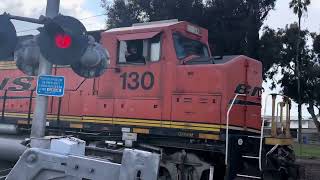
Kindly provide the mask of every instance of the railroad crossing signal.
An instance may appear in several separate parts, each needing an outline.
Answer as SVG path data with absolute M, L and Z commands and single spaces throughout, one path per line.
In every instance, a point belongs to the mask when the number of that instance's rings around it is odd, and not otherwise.
M 86 50 L 88 46 L 88 41 L 89 41 L 86 29 L 82 23 L 78 20 L 72 17 L 68 16 L 59 15 L 54 18 L 48 21 L 40 31 L 40 35 L 38 43 L 39 43 L 40 50 L 43 56 L 50 62 L 54 64 L 63 65 L 70 65 L 75 63 L 80 60 L 80 59 Z
M 89 35 L 86 29 L 82 23 L 74 17 L 59 15 L 51 19 L 50 18 L 34 19 L 3 14 L 4 15 L 0 15 L 0 60 L 6 60 L 14 54 L 14 58 L 19 69 L 26 74 L 34 76 L 39 74 L 38 72 L 41 56 L 53 64 L 60 65 L 70 65 L 75 73 L 86 78 L 93 78 L 102 75 L 106 68 L 109 57 L 107 50 L 100 44 L 95 41 L 93 37 Z M 10 20 L 11 18 L 29 22 L 34 22 L 45 25 L 39 29 L 40 34 L 29 39 L 18 42 L 18 40 L 14 26 Z
M 93 37 L 89 36 L 83 24 L 78 20 L 69 16 L 58 15 L 59 10 L 60 0 L 47 0 L 46 16 L 42 16 L 38 19 L 11 15 L 6 13 L 1 16 L 0 21 L 0 61 L 5 59 L 13 54 L 18 68 L 28 75 L 39 75 L 38 81 L 44 75 L 50 75 L 52 72 L 52 64 L 63 65 L 71 65 L 72 69 L 79 75 L 88 78 L 98 77 L 105 71 L 109 57 L 107 52 L 100 44 L 96 43 Z M 41 138 L 45 136 L 46 118 L 48 103 L 48 96 L 37 96 L 31 131 L 31 147 L 44 147 Z M 40 34 L 22 42 L 18 43 L 16 31 L 10 19 L 40 24 L 44 24 L 43 28 L 39 29 Z M 40 94 L 44 91 L 44 95 L 55 95 L 62 96 L 62 85 L 57 82 L 50 81 L 54 79 L 49 78 L 47 83 L 43 83 L 42 89 L 38 89 Z M 49 87 L 53 84 L 53 87 Z

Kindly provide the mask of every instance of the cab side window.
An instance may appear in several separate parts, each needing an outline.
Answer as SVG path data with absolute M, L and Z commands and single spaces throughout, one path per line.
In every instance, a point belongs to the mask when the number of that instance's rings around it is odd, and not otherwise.
M 160 35 L 159 35 L 155 37 L 150 40 L 150 61 L 155 62 L 160 60 L 161 52 L 161 42 Z
M 118 63 L 121 64 L 145 64 L 147 61 L 152 62 L 156 62 L 160 60 L 161 54 L 161 37 L 160 35 L 156 35 L 155 37 L 148 39 L 120 41 L 119 42 L 119 56 Z

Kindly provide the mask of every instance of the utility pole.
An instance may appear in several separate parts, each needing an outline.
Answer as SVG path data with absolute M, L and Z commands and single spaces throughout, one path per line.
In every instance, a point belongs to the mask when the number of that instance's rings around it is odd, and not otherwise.
M 32 121 L 31 136 L 30 134 L 31 140 L 31 146 L 40 148 L 42 147 L 41 138 L 45 137 L 45 133 L 47 114 L 48 100 L 48 96 L 37 96 L 36 98 L 36 102 L 34 116 Z M 47 0 L 46 15 L 46 17 L 53 18 L 59 14 L 59 12 L 60 0 Z M 50 75 L 52 71 L 52 63 L 48 62 L 42 55 L 40 55 L 39 68 L 39 72 L 38 77 L 41 75 Z
M 297 44 L 296 61 L 296 66 L 297 80 L 297 84 L 298 102 L 298 142 L 300 145 L 300 152 L 301 152 L 302 134 L 302 113 L 301 111 L 302 107 L 301 90 L 300 67 L 300 53 L 301 31 L 301 16 L 299 15 L 298 26 L 298 33 Z M 301 0 L 298 0 L 298 6 L 301 7 Z M 302 12 L 301 9 L 297 10 Z M 298 14 L 300 13 L 298 11 Z

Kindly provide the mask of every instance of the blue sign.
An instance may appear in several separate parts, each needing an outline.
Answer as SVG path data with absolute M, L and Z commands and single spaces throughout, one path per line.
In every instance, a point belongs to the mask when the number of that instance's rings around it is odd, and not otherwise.
M 65 78 L 62 76 L 43 75 L 40 75 L 37 80 L 37 86 L 36 91 L 37 89 L 37 94 L 43 96 L 51 96 L 60 97 L 64 95 L 65 82 Z

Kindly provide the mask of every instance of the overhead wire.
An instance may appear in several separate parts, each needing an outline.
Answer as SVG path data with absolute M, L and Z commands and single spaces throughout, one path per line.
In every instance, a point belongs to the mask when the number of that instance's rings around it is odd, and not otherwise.
M 104 13 L 103 14 L 99 14 L 87 17 L 79 19 L 80 21 L 84 20 L 98 17 L 105 16 L 108 14 Z

